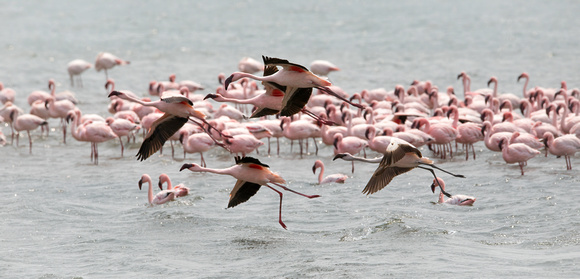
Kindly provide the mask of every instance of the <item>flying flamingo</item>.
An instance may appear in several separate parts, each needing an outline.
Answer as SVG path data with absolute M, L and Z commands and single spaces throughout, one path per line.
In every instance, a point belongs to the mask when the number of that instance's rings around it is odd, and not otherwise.
M 471 206 L 477 200 L 473 197 L 459 194 L 460 195 L 454 195 L 448 198 L 449 199 L 444 199 L 444 194 L 441 192 L 439 196 L 438 203 L 443 203 L 452 205 L 467 206 Z M 441 190 L 445 188 L 445 184 L 443 180 L 443 179 L 436 177 L 433 181 L 433 182 L 431 186 L 432 191 L 434 192 L 436 187 L 439 185 L 441 186 Z
M 147 174 L 143 174 L 141 178 L 138 183 L 140 191 L 142 188 L 142 184 L 145 183 L 149 183 L 148 194 L 148 201 L 150 205 L 159 205 L 174 200 L 176 195 L 175 191 L 169 190 L 163 190 L 159 192 L 154 196 L 153 194 L 151 177 Z
M 282 105 L 281 116 L 289 116 L 299 111 L 288 111 L 288 106 L 298 101 L 303 105 L 298 109 L 302 109 L 309 99 L 312 92 L 312 88 L 316 88 L 323 92 L 336 97 L 356 107 L 362 108 L 361 104 L 355 104 L 344 98 L 328 88 L 332 83 L 315 75 L 304 66 L 297 64 L 291 63 L 287 60 L 262 56 L 265 66 L 279 66 L 283 68 L 272 75 L 261 77 L 246 73 L 240 72 L 236 72 L 226 79 L 223 87 L 227 89 L 230 83 L 245 77 L 286 87 Z M 304 90 L 311 89 L 308 91 Z
M 573 134 L 568 134 L 554 138 L 554 135 L 550 132 L 546 132 L 543 137 L 543 141 L 546 148 L 550 153 L 559 157 L 564 156 L 565 157 L 567 170 L 571 170 L 572 168 L 570 156 L 574 156 L 576 152 L 580 151 L 580 139 Z
M 120 65 L 126 65 L 130 64 L 130 61 L 123 60 L 110 53 L 106 52 L 102 52 L 97 55 L 97 56 L 94 67 L 97 72 L 98 72 L 103 69 L 106 75 L 106 79 L 108 79 L 108 73 L 107 71 L 115 66 Z
M 190 120 L 202 127 L 211 137 L 211 134 L 199 123 L 189 117 L 193 117 L 202 121 L 212 129 L 214 129 L 221 134 L 221 132 L 210 125 L 205 119 L 205 115 L 193 108 L 193 102 L 178 92 L 174 93 L 167 91 L 163 92 L 160 100 L 154 101 L 146 101 L 133 97 L 125 91 L 114 91 L 109 94 L 109 97 L 116 96 L 122 99 L 137 103 L 142 105 L 154 107 L 165 113 L 160 118 L 155 121 L 149 129 L 137 155 L 137 159 L 142 161 L 146 159 L 161 148 L 167 139 L 177 132 L 184 124 Z M 223 147 L 223 144 L 214 139 L 217 144 Z
M 76 59 L 71 61 L 67 64 L 67 70 L 69 74 L 70 78 L 71 86 L 75 87 L 74 86 L 74 78 L 76 75 L 77 84 L 78 86 L 83 87 L 81 75 L 83 72 L 92 67 L 92 64 L 84 60 L 80 59 Z
M 35 115 L 29 114 L 25 114 L 19 115 L 19 111 L 17 109 L 13 109 L 10 115 L 10 117 L 14 129 L 17 133 L 17 146 L 18 146 L 20 134 L 20 131 L 26 131 L 29 139 L 29 153 L 32 154 L 32 139 L 30 135 L 30 131 L 36 129 L 40 126 L 46 125 L 48 124 L 46 120 L 42 118 Z
M 508 139 L 500 139 L 498 146 L 502 152 L 502 156 L 504 160 L 507 164 L 518 163 L 521 170 L 521 175 L 525 175 L 524 174 L 523 166 L 526 165 L 528 160 L 534 157 L 541 152 L 532 148 L 525 144 L 521 143 L 509 143 Z
M 306 197 L 311 199 L 319 197 L 319 195 L 306 195 L 290 189 L 279 183 L 287 183 L 281 176 L 269 170 L 269 166 L 260 162 L 259 160 L 251 157 L 238 157 L 235 157 L 236 165 L 225 169 L 218 169 L 204 168 L 195 164 L 184 164 L 180 170 L 188 169 L 193 172 L 208 172 L 232 176 L 238 180 L 230 193 L 228 208 L 234 207 L 241 203 L 245 202 L 250 198 L 257 193 L 261 186 L 266 186 L 278 193 L 280 197 L 279 216 L 279 224 L 285 229 L 287 228 L 282 219 L 282 200 L 283 194 L 268 184 L 273 184 L 283 189 Z
M 312 170 L 314 174 L 316 173 L 316 169 L 320 168 L 320 172 L 318 176 L 318 184 L 335 183 L 344 183 L 348 177 L 347 175 L 341 174 L 332 174 L 325 177 L 324 178 L 324 173 L 325 167 L 322 161 L 320 160 L 316 160 L 312 168 Z
M 158 185 L 161 190 L 164 183 L 167 183 L 167 190 L 173 190 L 175 193 L 175 197 L 177 198 L 188 195 L 190 189 L 183 184 L 183 183 L 173 186 L 171 180 L 167 174 L 163 173 L 159 176 L 159 180 Z
M 414 146 L 396 138 L 392 138 L 390 143 L 376 170 L 363 190 L 363 194 L 372 194 L 382 189 L 389 184 L 394 177 L 409 171 L 415 168 L 421 168 L 429 171 L 436 177 L 433 168 L 437 169 L 456 177 L 465 177 L 462 175 L 454 174 L 435 166 L 431 160 L 422 156 L 421 152 Z M 337 154 L 333 160 L 338 158 L 349 161 L 363 161 L 371 163 L 376 163 L 378 158 L 374 159 L 366 160 L 356 157 L 341 154 Z M 450 197 L 452 196 L 442 189 L 441 190 L 446 196 Z

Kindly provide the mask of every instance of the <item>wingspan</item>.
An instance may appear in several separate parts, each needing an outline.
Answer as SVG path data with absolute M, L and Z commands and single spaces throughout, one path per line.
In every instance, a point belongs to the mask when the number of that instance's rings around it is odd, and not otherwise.
M 166 113 L 158 119 L 153 123 L 149 133 L 143 142 L 136 156 L 138 160 L 142 161 L 146 159 L 156 152 L 162 147 L 166 140 L 170 138 L 174 134 L 188 121 L 188 118 L 184 118 L 169 114 Z
M 255 195 L 259 189 L 260 189 L 261 185 L 241 180 L 238 180 L 235 185 L 230 194 L 230 199 L 228 204 L 228 208 L 234 207 L 240 204 L 245 202 Z

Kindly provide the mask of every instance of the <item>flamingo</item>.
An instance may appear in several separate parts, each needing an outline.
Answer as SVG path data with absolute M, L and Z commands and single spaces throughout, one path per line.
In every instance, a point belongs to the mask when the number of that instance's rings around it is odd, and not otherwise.
M 324 172 L 325 168 L 324 163 L 320 160 L 316 160 L 312 168 L 312 170 L 314 174 L 316 173 L 316 169 L 320 168 L 320 172 L 318 176 L 318 184 L 335 183 L 344 183 L 348 177 L 347 175 L 341 174 L 332 174 L 325 177 L 324 176 Z
M 242 72 L 252 74 L 263 70 L 264 69 L 264 65 L 258 61 L 250 57 L 244 57 L 239 61 L 238 65 L 238 69 Z
M 67 125 L 64 120 L 67 116 L 68 112 L 76 108 L 75 104 L 70 101 L 66 99 L 57 101 L 54 97 L 50 96 L 45 102 L 45 108 L 47 108 L 51 118 L 60 118 L 61 122 L 61 126 L 63 131 L 63 143 L 67 144 L 66 143 L 66 129 Z
M 173 186 L 171 180 L 167 174 L 163 173 L 159 176 L 159 180 L 158 185 L 161 190 L 164 183 L 167 183 L 167 190 L 173 190 L 175 193 L 175 198 L 177 198 L 185 196 L 189 194 L 190 189 L 183 184 L 183 183 Z
M 429 171 L 436 177 L 433 168 L 444 172 L 456 177 L 460 177 L 464 178 L 464 176 L 459 174 L 454 174 L 438 167 L 429 159 L 422 156 L 421 152 L 414 146 L 406 142 L 396 138 L 392 138 L 390 143 L 376 170 L 363 190 L 363 194 L 372 194 L 382 189 L 389 184 L 392 179 L 396 176 L 407 172 L 415 168 L 420 168 Z M 333 160 L 338 158 L 349 161 L 363 161 L 371 163 L 376 163 L 378 158 L 369 160 L 362 160 L 359 158 L 342 154 L 337 154 Z M 449 197 L 452 196 L 441 188 L 442 193 Z
M 442 122 L 431 125 L 428 119 L 424 118 L 419 118 L 414 121 L 412 127 L 419 129 L 423 131 L 432 136 L 434 140 L 432 143 L 441 146 L 441 158 L 444 159 L 446 158 L 447 148 L 449 151 L 451 157 L 452 155 L 452 150 L 449 144 L 456 139 L 458 134 L 457 130 L 450 125 L 450 123 L 446 123 Z
M 164 112 L 163 116 L 156 120 L 149 129 L 137 155 L 137 159 L 141 161 L 146 159 L 161 148 L 167 139 L 177 132 L 184 124 L 190 120 L 202 127 L 202 125 L 189 117 L 194 117 L 201 120 L 211 128 L 215 129 L 205 119 L 205 115 L 193 108 L 193 103 L 187 98 L 179 93 L 172 93 L 168 91 L 163 92 L 160 100 L 154 101 L 144 101 L 132 96 L 125 91 L 114 91 L 109 94 L 109 98 L 115 96 L 128 101 L 135 102 L 144 106 L 152 106 Z M 217 144 L 223 147 L 223 144 L 214 139 Z M 216 129 L 217 133 L 222 133 Z M 209 134 L 205 128 L 203 129 Z
M 159 205 L 174 200 L 176 195 L 175 191 L 167 190 L 163 190 L 158 193 L 154 196 L 153 194 L 151 177 L 147 174 L 143 174 L 141 178 L 138 183 L 140 191 L 142 188 L 142 184 L 145 183 L 149 183 L 148 194 L 148 201 L 150 205 Z
M 115 66 L 120 65 L 126 65 L 130 64 L 130 61 L 123 60 L 112 54 L 107 52 L 102 52 L 97 55 L 97 57 L 94 66 L 96 71 L 99 72 L 100 70 L 104 70 L 106 77 L 107 80 L 108 78 L 108 73 L 107 71 Z
M 14 102 L 16 93 L 12 88 L 5 88 L 2 82 L 0 82 L 0 102 L 3 102 L 1 103 L 5 104 L 8 102 Z
M 231 153 L 236 153 L 236 154 L 240 153 L 244 156 L 249 153 L 255 150 L 257 151 L 257 148 L 265 144 L 256 138 L 253 134 L 237 134 L 223 140 L 224 141 Z
M 97 165 L 98 163 L 98 144 L 118 137 L 113 131 L 105 122 L 94 122 L 90 120 L 84 123 L 84 132 L 82 138 L 86 141 L 91 142 L 92 153 L 94 156 L 94 164 Z
M 108 117 L 105 121 L 111 128 L 116 135 L 118 136 L 121 147 L 121 157 L 123 157 L 124 149 L 123 141 L 121 137 L 126 136 L 129 140 L 132 133 L 140 129 L 140 126 L 129 120 L 120 118 L 116 119 L 112 117 Z
M 67 64 L 67 70 L 69 74 L 70 78 L 71 86 L 75 87 L 74 86 L 74 77 L 77 76 L 76 81 L 77 79 L 77 84 L 81 87 L 83 87 L 81 75 L 83 72 L 92 67 L 92 64 L 84 60 L 80 59 L 76 59 L 71 61 Z
M 203 152 L 209 151 L 214 145 L 214 141 L 212 139 L 208 134 L 204 133 L 200 133 L 190 134 L 186 131 L 181 131 L 179 139 L 183 146 L 184 152 L 184 158 L 185 158 L 186 153 L 199 153 L 201 158 L 201 162 L 200 163 L 202 167 L 206 167 L 206 163 L 203 154 Z
M 565 157 L 567 170 L 571 170 L 572 168 L 570 156 L 574 156 L 576 152 L 580 151 L 580 139 L 573 134 L 568 134 L 554 138 L 554 134 L 550 132 L 546 132 L 543 137 L 543 141 L 546 148 L 550 153 L 559 157 L 564 156 Z
M 476 198 L 469 196 L 458 194 L 460 195 L 454 195 L 448 198 L 449 199 L 444 199 L 444 194 L 441 192 L 439 196 L 438 203 L 443 203 L 452 205 L 467 206 L 472 206 L 473 204 L 476 200 Z M 436 187 L 441 184 L 441 189 L 445 189 L 445 184 L 442 178 L 436 177 L 433 181 L 432 185 L 431 186 L 432 191 L 434 192 Z
M 32 139 L 30 135 L 30 131 L 36 129 L 40 126 L 43 126 L 48 124 L 46 120 L 42 118 L 32 114 L 25 114 L 19 115 L 19 111 L 14 108 L 10 114 L 10 118 L 14 129 L 17 133 L 17 147 L 19 142 L 19 137 L 20 131 L 26 131 L 29 139 L 29 153 L 32 154 Z
M 238 180 L 230 193 L 228 208 L 234 207 L 245 202 L 250 198 L 257 193 L 261 186 L 266 186 L 278 193 L 280 197 L 279 214 L 279 223 L 284 229 L 288 229 L 282 220 L 282 200 L 283 194 L 270 185 L 270 183 L 290 192 L 301 195 L 310 199 L 320 197 L 319 195 L 306 195 L 295 191 L 283 186 L 286 182 L 281 176 L 269 170 L 269 166 L 252 157 L 242 157 L 236 156 L 235 161 L 236 165 L 225 169 L 217 169 L 205 168 L 195 164 L 183 164 L 179 171 L 187 169 L 193 172 L 208 172 L 225 175 L 230 175 Z
M 367 139 L 368 139 L 368 147 L 372 150 L 379 153 L 383 154 L 390 143 L 392 136 L 386 135 L 380 136 L 376 136 L 375 129 L 377 129 L 373 126 L 369 126 L 365 134 Z
M 329 73 L 333 71 L 340 71 L 340 68 L 339 68 L 332 63 L 328 61 L 324 60 L 315 60 L 311 62 L 310 67 L 311 70 L 313 74 L 320 76 L 328 76 Z
M 458 108 L 454 105 L 452 105 L 447 113 L 449 117 L 450 113 L 454 115 L 452 126 L 457 129 L 458 135 L 456 139 L 455 138 L 456 143 L 460 143 L 464 145 L 466 152 L 466 161 L 469 157 L 469 147 L 471 147 L 473 155 L 473 159 L 476 160 L 476 155 L 475 150 L 473 144 L 480 141 L 484 139 L 481 129 L 480 125 L 473 123 L 468 123 L 470 122 L 459 124 L 459 117 Z
M 541 152 L 532 148 L 525 144 L 521 143 L 509 143 L 508 139 L 500 139 L 498 146 L 502 152 L 502 156 L 505 162 L 509 164 L 518 163 L 521 170 L 521 175 L 525 175 L 524 174 L 523 166 L 526 165 L 528 160 L 534 157 Z
M 349 101 L 328 88 L 332 83 L 315 75 L 304 66 L 297 64 L 291 63 L 287 60 L 262 56 L 265 66 L 280 66 L 283 68 L 270 75 L 261 77 L 242 72 L 235 72 L 226 79 L 223 87 L 227 89 L 230 83 L 245 77 L 286 87 L 282 105 L 281 116 L 288 116 L 300 111 L 308 101 L 312 92 L 312 88 L 316 88 L 323 92 L 336 97 L 356 107 L 362 108 L 361 104 L 354 104 Z M 290 107 L 294 107 L 293 102 L 300 102 L 299 111 L 290 110 Z
M 302 159 L 303 153 L 303 140 L 307 140 L 315 134 L 320 132 L 320 128 L 316 125 L 308 121 L 304 120 L 291 121 L 291 118 L 287 117 L 281 118 L 280 127 L 282 130 L 283 136 L 292 141 L 297 140 L 299 141 L 300 149 L 300 156 Z
M 366 152 L 364 149 L 369 143 L 365 140 L 361 139 L 357 137 L 351 136 L 344 137 L 341 133 L 334 134 L 334 140 L 333 144 L 334 148 L 334 154 L 344 153 L 357 154 L 361 151 L 365 152 L 364 156 L 366 157 Z M 352 171 L 354 174 L 354 160 L 352 163 Z

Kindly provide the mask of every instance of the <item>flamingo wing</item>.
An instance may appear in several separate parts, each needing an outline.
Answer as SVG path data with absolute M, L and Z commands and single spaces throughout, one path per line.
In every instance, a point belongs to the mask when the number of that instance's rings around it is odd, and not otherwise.
M 295 114 L 301 111 L 310 99 L 312 92 L 312 88 L 287 88 L 284 94 L 282 101 L 282 109 L 280 112 L 280 116 L 290 116 Z
M 167 103 L 178 103 L 185 102 L 192 106 L 193 106 L 193 102 L 185 96 L 180 94 L 180 93 L 168 91 L 164 91 L 161 97 L 161 100 Z
M 136 156 L 138 160 L 142 161 L 146 159 L 159 150 L 167 140 L 181 128 L 188 120 L 188 118 L 179 117 L 166 113 L 161 117 L 154 122 L 151 127 L 149 133 L 143 142 Z
M 265 65 L 266 66 L 271 65 L 280 66 L 288 70 L 292 70 L 305 71 L 310 72 L 307 68 L 301 65 L 293 63 L 291 63 L 287 60 L 278 58 L 267 57 L 267 56 L 262 55 L 263 61 Z M 297 67 L 300 69 L 290 68 L 292 67 Z
M 261 186 L 260 184 L 248 182 L 242 180 L 238 180 L 235 185 L 230 194 L 230 199 L 228 204 L 228 208 L 234 207 L 240 204 L 245 202 L 257 193 Z
M 373 174 L 373 175 L 363 190 L 362 193 L 367 195 L 372 194 L 382 189 L 389 184 L 392 179 L 396 176 L 409 171 L 413 169 L 413 168 L 388 167 L 382 167 L 382 161 L 380 166 Z

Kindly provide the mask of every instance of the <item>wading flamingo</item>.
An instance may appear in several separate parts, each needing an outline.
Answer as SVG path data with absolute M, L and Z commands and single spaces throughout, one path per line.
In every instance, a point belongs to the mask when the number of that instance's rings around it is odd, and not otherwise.
M 312 170 L 314 174 L 316 173 L 316 169 L 320 168 L 320 172 L 318 176 L 318 184 L 335 183 L 344 183 L 348 177 L 347 175 L 341 174 L 332 174 L 325 177 L 324 176 L 324 172 L 325 168 L 323 162 L 320 160 L 316 160 L 312 168 Z

